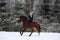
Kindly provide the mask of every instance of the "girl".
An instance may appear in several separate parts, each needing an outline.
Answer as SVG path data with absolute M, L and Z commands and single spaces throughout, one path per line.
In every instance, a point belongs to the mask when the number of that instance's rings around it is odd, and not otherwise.
M 33 11 L 34 10 L 30 9 L 29 17 L 29 21 L 30 23 L 33 22 Z

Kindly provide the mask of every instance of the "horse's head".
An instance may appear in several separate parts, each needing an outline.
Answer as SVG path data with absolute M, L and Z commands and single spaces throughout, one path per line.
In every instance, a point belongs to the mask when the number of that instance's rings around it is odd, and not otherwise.
M 28 19 L 24 16 L 20 16 L 18 22 L 19 23 L 26 21 Z

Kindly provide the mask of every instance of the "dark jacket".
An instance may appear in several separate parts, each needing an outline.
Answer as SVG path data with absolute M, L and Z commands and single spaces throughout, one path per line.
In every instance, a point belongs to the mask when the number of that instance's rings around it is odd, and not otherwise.
M 31 18 L 30 14 L 28 17 L 29 17 L 29 21 L 30 23 L 33 22 L 33 14 Z

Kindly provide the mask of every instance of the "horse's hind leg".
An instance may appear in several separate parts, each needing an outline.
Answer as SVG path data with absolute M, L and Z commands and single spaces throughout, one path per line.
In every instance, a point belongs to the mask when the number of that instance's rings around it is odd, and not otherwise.
M 20 29 L 20 33 L 21 35 L 21 31 Z
M 39 36 L 40 34 L 41 29 L 39 25 L 38 30 Z
M 31 36 L 33 32 L 33 30 L 32 30 L 30 35 L 28 36 Z

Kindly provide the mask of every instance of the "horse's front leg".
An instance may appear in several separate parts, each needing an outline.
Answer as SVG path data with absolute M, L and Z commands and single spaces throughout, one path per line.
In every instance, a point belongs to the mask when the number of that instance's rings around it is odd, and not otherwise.
M 30 35 L 28 36 L 31 36 L 33 32 L 33 30 L 32 30 Z
M 24 30 L 25 32 L 26 28 L 22 28 L 21 35 L 22 37 Z
M 20 28 L 20 34 L 22 34 L 22 30 L 23 28 L 24 27 Z

